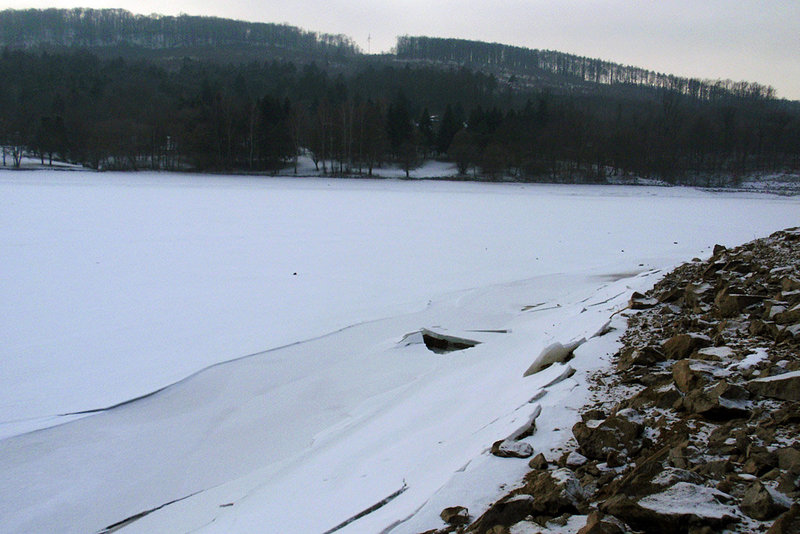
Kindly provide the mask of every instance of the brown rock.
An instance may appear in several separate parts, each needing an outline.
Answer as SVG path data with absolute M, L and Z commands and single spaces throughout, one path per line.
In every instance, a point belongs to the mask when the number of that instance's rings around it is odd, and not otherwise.
M 772 495 L 760 481 L 755 481 L 745 492 L 740 507 L 743 512 L 750 517 L 760 520 L 765 520 L 770 519 L 787 510 L 788 506 L 783 505 L 775 500 Z
M 542 453 L 539 453 L 529 461 L 529 468 L 536 470 L 542 470 L 548 468 L 548 463 L 545 457 Z
M 505 440 L 498 440 L 493 444 L 490 452 L 495 456 L 505 458 L 526 458 L 531 457 L 534 451 L 530 444 L 521 441 Z

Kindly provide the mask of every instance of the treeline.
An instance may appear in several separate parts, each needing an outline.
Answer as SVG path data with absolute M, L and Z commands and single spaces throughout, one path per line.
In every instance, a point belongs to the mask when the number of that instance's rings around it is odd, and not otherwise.
M 0 47 L 31 49 L 61 47 L 91 48 L 114 47 L 125 45 L 148 49 L 187 48 L 214 46 L 274 47 L 305 52 L 313 56 L 319 53 L 331 54 L 336 57 L 349 57 L 359 53 L 358 47 L 346 36 L 313 33 L 285 24 L 254 23 L 211 17 L 188 16 L 135 15 L 122 9 L 76 9 L 6 10 L 0 12 Z
M 800 170 L 800 110 L 797 103 L 761 98 L 698 99 L 677 91 L 660 90 L 647 99 L 602 91 L 575 92 L 521 91 L 491 75 L 464 68 L 385 63 L 381 60 L 360 63 L 352 72 L 333 74 L 314 63 L 304 65 L 275 61 L 233 65 L 184 60 L 178 69 L 166 69 L 145 61 L 103 60 L 89 53 L 41 54 L 5 49 L 0 58 L 0 140 L 12 166 L 23 152 L 36 154 L 45 163 L 56 158 L 100 169 L 161 169 L 270 173 L 296 163 L 298 156 L 307 153 L 322 172 L 333 175 L 370 175 L 375 166 L 391 161 L 409 170 L 426 158 L 454 160 L 464 176 L 500 179 L 603 182 L 611 176 L 631 174 L 685 183 L 714 177 L 735 178 L 754 171 Z
M 707 100 L 729 97 L 744 98 L 773 98 L 776 94 L 772 87 L 750 82 L 736 82 L 729 80 L 700 80 L 659 73 L 637 67 L 625 66 L 611 62 L 553 51 L 530 49 L 507 45 L 458 39 L 404 36 L 398 38 L 396 53 L 398 58 L 409 60 L 424 60 L 476 67 L 502 69 L 517 75 L 532 75 L 537 82 L 544 76 L 553 75 L 567 78 L 560 83 L 589 82 L 593 84 L 630 84 L 674 92 L 700 99 Z

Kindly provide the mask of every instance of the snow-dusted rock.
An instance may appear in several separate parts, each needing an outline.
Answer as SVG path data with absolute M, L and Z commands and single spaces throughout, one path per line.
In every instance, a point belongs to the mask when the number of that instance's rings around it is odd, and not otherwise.
M 527 458 L 533 455 L 533 449 L 531 445 L 527 443 L 518 441 L 514 441 L 506 439 L 495 442 L 491 449 L 491 453 L 497 457 L 508 458 Z
M 679 482 L 663 491 L 638 499 L 622 495 L 616 495 L 601 505 L 601 511 L 611 514 L 623 520 L 635 528 L 644 529 L 647 533 L 662 534 L 670 534 L 676 532 L 686 532 L 690 525 L 706 525 L 712 528 L 719 528 L 740 519 L 735 507 L 727 504 L 734 499 L 729 495 L 714 489 L 687 482 Z
M 795 401 L 800 401 L 800 371 L 795 371 L 774 376 L 755 379 L 748 382 L 747 388 L 751 393 L 762 396 L 784 400 Z

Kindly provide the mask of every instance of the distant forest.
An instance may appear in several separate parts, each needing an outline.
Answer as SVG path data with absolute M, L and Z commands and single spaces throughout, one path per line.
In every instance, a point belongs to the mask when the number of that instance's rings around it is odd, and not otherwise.
M 561 53 L 451 39 L 400 37 L 394 55 L 366 56 L 347 37 L 318 34 L 283 25 L 240 22 L 214 18 L 139 16 L 120 10 L 51 10 L 0 11 L 0 143 L 3 147 L 3 165 L 18 165 L 23 153 L 35 153 L 44 163 L 61 159 L 99 169 L 156 169 L 267 173 L 296 163 L 299 154 L 308 154 L 323 172 L 333 175 L 370 175 L 376 166 L 392 161 L 409 170 L 427 158 L 454 160 L 464 176 L 492 179 L 603 182 L 613 175 L 652 177 L 675 183 L 732 182 L 751 172 L 800 171 L 800 103 L 777 99 L 772 88 L 753 83 L 688 79 Z

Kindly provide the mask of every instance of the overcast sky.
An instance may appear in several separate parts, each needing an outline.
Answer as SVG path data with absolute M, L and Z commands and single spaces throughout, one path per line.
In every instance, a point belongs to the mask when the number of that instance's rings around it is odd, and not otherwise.
M 473 0 L 302 0 L 295 2 L 268 0 L 176 0 L 169 2 L 145 0 L 11 0 L 7 7 L 119 7 L 138 13 L 210 15 L 252 21 L 286 23 L 314 31 L 347 34 L 366 52 L 369 45 L 370 52 L 389 51 L 398 35 L 420 35 L 472 39 L 567 52 L 684 76 L 754 81 L 775 87 L 780 97 L 800 100 L 800 0 L 500 0 L 493 2 Z

